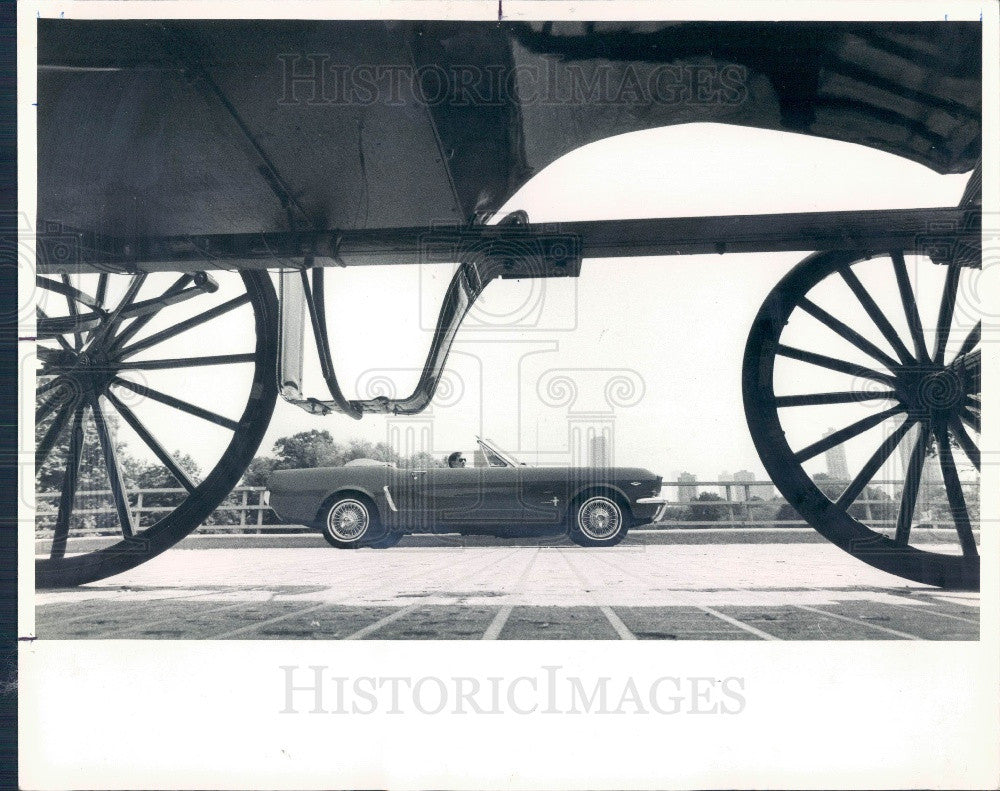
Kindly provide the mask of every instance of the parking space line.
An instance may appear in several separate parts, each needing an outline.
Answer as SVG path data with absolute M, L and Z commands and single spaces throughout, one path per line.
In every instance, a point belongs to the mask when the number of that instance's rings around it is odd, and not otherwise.
M 275 617 L 207 637 L 204 639 L 226 639 L 256 631 L 268 626 L 320 610 L 336 606 L 351 598 L 351 594 L 332 601 L 323 602 Z M 399 582 L 405 582 L 452 567 L 454 563 L 449 555 L 448 561 L 430 570 L 421 569 L 416 572 L 403 577 Z M 495 565 L 495 553 L 490 553 L 491 562 L 482 568 Z M 445 580 L 438 587 L 450 582 L 452 580 Z M 476 573 L 482 569 L 477 569 Z
M 423 606 L 419 604 L 414 604 L 399 609 L 387 616 L 353 633 L 346 636 L 341 639 L 348 640 L 362 639 L 384 627 L 402 618 Z
M 588 592 L 588 597 L 592 602 L 602 613 L 621 640 L 636 640 L 637 638 L 610 606 L 599 604 L 588 586 L 588 581 L 571 559 L 568 553 L 560 549 L 560 553 L 570 569 L 580 582 L 583 589 Z
M 500 607 L 498 612 L 491 622 L 481 638 L 483 640 L 496 640 L 507 622 L 514 608 L 512 605 L 505 605 Z
M 497 640 L 514 608 L 512 605 L 503 605 L 500 609 L 483 634 L 480 640 Z M 523 592 L 524 585 L 539 556 L 539 549 L 535 548 L 528 562 L 512 586 L 512 592 L 515 594 Z
M 722 613 L 712 608 L 697 603 L 691 593 L 674 589 L 673 594 L 679 604 L 696 608 L 731 625 L 765 640 L 780 641 L 780 638 Z M 628 576 L 649 581 L 653 579 L 649 574 L 636 573 L 632 570 L 625 569 L 601 555 L 596 555 L 597 559 L 609 566 Z
M 149 604 L 156 605 L 161 603 L 217 595 L 220 591 L 215 590 L 189 594 L 159 597 L 154 599 L 131 600 L 120 598 L 107 600 L 96 597 L 71 603 L 80 606 L 87 602 L 97 601 L 103 604 L 120 604 L 122 609 Z M 46 623 L 46 628 L 57 628 L 94 617 L 94 612 L 88 611 L 74 616 L 54 619 Z M 38 625 L 39 611 L 51 606 L 59 604 L 57 601 L 48 604 L 36 605 L 36 631 Z M 264 589 L 258 586 L 245 589 L 250 591 Z M 86 639 L 92 639 L 89 635 Z
M 599 608 L 616 632 L 621 640 L 637 640 L 636 636 L 630 631 L 626 625 L 610 606 L 602 605 Z
M 912 613 L 931 614 L 941 617 L 959 621 L 977 626 L 979 625 L 979 621 L 948 613 L 939 612 L 931 608 L 919 607 L 915 607 L 888 602 L 880 602 L 879 603 L 907 611 Z
M 186 624 L 191 616 L 187 615 L 181 616 L 174 616 L 160 620 L 147 620 L 136 626 L 116 631 L 114 627 L 99 632 L 95 635 L 88 635 L 87 639 L 125 639 L 152 626 L 160 626 L 177 622 Z M 199 616 L 213 614 L 247 606 L 248 601 L 237 601 L 193 613 L 192 616 Z
M 780 641 L 781 638 L 756 628 L 737 619 L 720 612 L 710 607 L 699 605 L 693 605 L 697 608 L 727 623 L 757 636 L 765 640 Z
M 833 618 L 846 622 L 894 635 L 904 639 L 915 640 L 919 640 L 923 639 L 914 635 L 887 627 L 874 624 L 858 619 L 843 615 L 826 611 L 818 608 L 805 605 L 793 605 L 792 606 L 798 609 Z

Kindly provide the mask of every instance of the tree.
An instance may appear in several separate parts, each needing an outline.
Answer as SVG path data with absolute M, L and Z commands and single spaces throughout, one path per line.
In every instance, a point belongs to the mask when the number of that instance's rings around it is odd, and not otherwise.
M 698 497 L 689 504 L 690 519 L 694 521 L 721 521 L 725 515 L 725 509 L 713 503 L 725 502 L 721 496 L 712 492 L 702 492 Z
M 297 433 L 289 437 L 282 437 L 275 442 L 273 449 L 277 457 L 276 469 L 307 468 L 342 465 L 344 452 L 343 448 L 334 440 L 327 430 L 311 430 Z
M 149 463 L 134 462 L 130 471 L 126 476 L 126 486 L 130 489 L 172 489 L 181 491 L 167 492 L 143 492 L 143 508 L 176 508 L 186 499 L 187 493 L 183 490 L 180 482 L 158 461 Z M 201 477 L 201 471 L 198 465 L 190 455 L 175 451 L 171 455 L 179 467 L 186 472 L 193 481 L 198 482 Z M 140 526 L 151 525 L 166 515 L 166 511 L 143 512 L 139 514 Z
M 266 456 L 256 456 L 248 466 L 242 478 L 241 485 L 248 486 L 265 486 L 266 484 L 268 475 L 275 469 L 278 460 L 272 457 Z
M 409 469 L 424 469 L 447 466 L 446 461 L 439 457 L 423 451 L 414 454 L 408 457 L 401 458 L 399 467 Z

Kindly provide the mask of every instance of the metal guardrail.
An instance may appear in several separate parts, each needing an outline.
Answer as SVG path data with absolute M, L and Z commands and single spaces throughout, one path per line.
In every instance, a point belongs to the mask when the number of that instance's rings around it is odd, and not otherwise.
M 686 528 L 779 528 L 808 526 L 803 519 L 776 519 L 777 514 L 788 502 L 776 493 L 771 481 L 724 481 L 686 482 L 664 481 L 661 493 L 669 503 L 664 519 L 654 526 Z M 204 533 L 222 533 L 305 532 L 306 526 L 278 524 L 276 515 L 263 501 L 264 487 L 236 487 L 200 529 Z M 99 506 L 74 510 L 74 515 L 106 516 L 112 524 L 76 531 L 76 535 L 111 535 L 119 533 L 110 489 L 78 493 L 78 497 L 100 501 Z M 895 527 L 895 500 L 891 499 L 859 498 L 852 508 L 868 525 L 890 529 Z M 171 511 L 176 505 L 150 504 L 158 497 L 187 494 L 181 487 L 129 490 L 130 503 L 136 518 Z M 43 538 L 51 534 L 57 510 L 58 492 L 36 493 L 36 536 Z M 933 519 L 935 509 L 948 513 L 947 498 L 943 495 L 919 504 L 923 518 L 919 518 L 915 527 L 951 528 L 950 522 Z M 883 480 L 870 483 L 872 488 L 902 487 L 902 480 Z M 893 518 L 875 519 L 878 508 L 889 505 Z M 719 495 L 720 500 L 697 500 L 698 495 L 706 491 Z M 822 481 L 824 487 L 846 487 L 850 481 Z M 692 508 L 701 514 L 701 518 L 688 518 Z M 755 489 L 769 495 L 766 499 L 752 493 Z M 964 482 L 970 493 L 976 484 Z M 227 522 L 227 514 L 234 514 L 233 522 Z M 717 509 L 724 511 L 720 517 L 714 513 Z

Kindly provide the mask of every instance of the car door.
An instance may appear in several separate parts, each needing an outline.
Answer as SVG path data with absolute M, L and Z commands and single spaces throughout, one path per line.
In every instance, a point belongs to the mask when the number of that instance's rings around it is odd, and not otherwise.
M 443 529 L 466 527 L 489 529 L 493 527 L 504 527 L 519 515 L 518 498 L 518 474 L 513 468 L 487 467 L 466 467 L 462 468 L 442 468 L 429 471 L 435 516 Z

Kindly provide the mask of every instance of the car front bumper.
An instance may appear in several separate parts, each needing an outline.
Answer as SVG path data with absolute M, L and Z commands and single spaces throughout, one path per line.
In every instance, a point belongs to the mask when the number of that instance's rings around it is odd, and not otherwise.
M 648 517 L 651 522 L 656 522 L 661 520 L 669 504 L 665 498 L 657 496 L 653 497 L 640 498 L 635 501 L 636 505 L 640 507 L 635 510 L 640 511 L 639 516 Z M 648 516 L 651 509 L 652 515 Z

